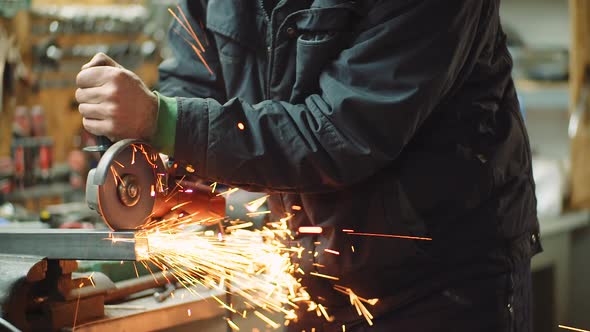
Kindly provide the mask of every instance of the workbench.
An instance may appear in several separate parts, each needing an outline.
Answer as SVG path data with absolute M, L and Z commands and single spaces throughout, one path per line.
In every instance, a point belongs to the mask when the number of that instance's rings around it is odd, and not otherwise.
M 573 250 L 573 235 L 575 231 L 583 229 L 590 225 L 590 211 L 578 211 L 574 212 L 567 212 L 557 217 L 540 218 L 541 234 L 541 241 L 544 251 L 533 257 L 532 262 L 533 279 L 540 278 L 542 273 L 550 271 L 552 276 L 547 279 L 552 281 L 551 285 L 544 285 L 541 291 L 537 290 L 534 299 L 538 305 L 537 315 L 548 313 L 553 317 L 537 317 L 536 321 L 542 321 L 544 326 L 536 326 L 534 331 L 560 331 L 556 325 L 561 324 L 567 325 L 570 321 L 570 312 L 571 294 L 576 291 L 571 286 L 579 287 L 577 283 L 572 283 L 572 276 L 573 266 L 572 262 Z M 554 303 L 539 303 L 543 299 L 547 299 Z

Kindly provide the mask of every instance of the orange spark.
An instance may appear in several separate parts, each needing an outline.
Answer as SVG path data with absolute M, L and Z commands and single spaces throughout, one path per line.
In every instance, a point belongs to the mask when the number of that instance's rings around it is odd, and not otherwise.
M 302 209 L 302 207 L 298 205 L 292 205 L 291 209 L 297 211 L 303 210 Z
M 190 308 L 188 309 L 187 310 L 187 315 L 189 318 L 192 314 L 192 312 Z
M 342 229 L 342 232 L 351 233 L 355 231 L 351 229 Z
M 372 233 L 362 233 L 358 232 L 360 233 L 349 233 L 349 235 L 366 236 L 380 237 L 389 238 L 393 238 L 406 239 L 417 240 L 432 241 L 432 238 L 426 237 L 407 236 L 403 235 L 386 234 Z
M 238 326 L 230 319 L 229 318 L 225 318 L 227 322 L 227 323 L 231 329 L 235 331 L 239 331 L 240 330 Z
M 318 306 L 319 310 L 326 320 L 329 322 L 333 321 L 334 318 L 328 315 L 327 310 L 325 308 L 322 304 L 318 304 Z
M 93 280 L 94 272 L 93 272 L 87 277 L 90 282 L 95 289 L 96 286 Z
M 224 192 L 218 194 L 215 196 L 225 196 L 223 195 L 229 196 L 230 194 L 235 192 L 239 190 L 239 188 L 234 188 L 230 189 Z
M 281 326 L 263 314 L 258 311 L 254 311 L 254 314 L 259 318 L 269 325 L 275 329 L 277 329 Z
M 374 306 L 378 301 L 378 299 L 366 299 L 358 296 L 349 288 L 337 285 L 335 285 L 334 289 L 339 292 L 349 296 L 349 300 L 351 304 L 355 307 L 359 316 L 363 316 L 369 325 L 372 326 L 373 324 L 372 319 L 374 319 L 373 315 L 369 312 L 364 303 Z
M 229 226 L 224 229 L 227 231 L 232 231 L 238 229 L 247 228 L 252 226 L 255 224 L 252 222 L 248 222 L 240 224 L 237 225 Z
M 340 255 L 340 252 L 338 251 L 326 248 L 326 249 L 323 250 L 327 253 L 328 253 L 336 255 Z
M 260 215 L 269 214 L 272 212 L 270 211 L 260 211 L 258 212 L 254 212 L 246 213 L 246 215 L 252 217 Z
M 191 203 L 191 201 L 187 201 L 176 205 L 169 210 L 172 211 L 173 211 L 181 207 Z
M 123 182 L 121 178 L 118 173 L 112 165 L 111 164 L 110 169 L 113 175 L 115 183 L 115 185 L 118 185 L 119 182 L 117 181 Z
M 328 275 L 315 272 L 311 272 L 308 274 L 315 276 L 332 280 L 337 280 L 335 281 L 341 280 L 337 277 L 336 277 Z
M 211 75 L 215 74 L 213 72 L 204 58 L 201 53 L 202 52 L 198 50 L 194 44 L 190 44 L 190 45 L 203 64 Z
M 270 195 L 266 195 L 266 196 L 261 197 L 245 204 L 246 209 L 251 212 L 254 212 L 260 208 L 266 201 L 269 196 Z
M 187 27 L 190 29 L 190 33 L 193 38 L 198 44 L 202 52 L 205 52 L 205 50 L 199 39 L 193 29 L 186 17 L 184 13 L 184 12 L 180 6 L 181 5 L 177 5 L 177 9 L 178 9 L 185 22 Z
M 237 125 L 238 128 L 243 131 L 245 129 L 245 125 L 241 122 L 240 121 Z
M 565 329 L 573 331 L 582 332 L 590 332 L 589 330 L 586 330 L 572 327 L 563 325 L 558 325 L 559 328 Z
M 78 313 L 79 309 L 79 305 L 81 292 L 79 290 L 78 293 L 75 310 L 74 318 L 73 322 L 72 331 L 75 331 L 77 320 Z M 79 285 L 79 287 L 80 289 L 83 285 L 83 283 Z
M 149 165 L 153 167 L 154 169 L 157 168 L 157 165 L 153 162 L 145 149 L 144 145 L 142 144 L 140 144 L 139 147 L 139 149 L 144 156 L 146 161 L 147 161 Z
M 322 227 L 316 226 L 302 226 L 298 228 L 298 232 L 302 234 L 321 234 L 323 231 Z
M 137 262 L 133 261 L 134 270 L 137 278 L 139 278 L 139 275 L 138 270 L 136 264 L 136 263 Z
M 151 185 L 150 190 L 150 195 L 151 197 L 155 197 L 155 190 L 154 185 Z

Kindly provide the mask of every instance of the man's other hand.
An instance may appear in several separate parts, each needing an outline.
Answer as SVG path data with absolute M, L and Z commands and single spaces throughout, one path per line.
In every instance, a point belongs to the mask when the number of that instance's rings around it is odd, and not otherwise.
M 137 75 L 121 66 L 103 53 L 98 53 L 84 66 L 76 78 L 77 89 L 75 95 L 79 105 L 79 111 L 83 117 L 83 126 L 92 134 L 105 136 L 114 141 L 127 138 L 134 138 L 148 140 L 153 136 L 156 127 L 158 102 L 157 96 L 149 90 Z

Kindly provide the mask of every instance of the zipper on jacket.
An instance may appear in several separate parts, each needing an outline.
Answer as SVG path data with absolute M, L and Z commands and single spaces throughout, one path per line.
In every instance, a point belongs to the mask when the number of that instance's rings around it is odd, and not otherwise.
M 267 38 L 269 41 L 270 45 L 267 46 L 267 80 L 265 83 L 265 87 L 264 91 L 265 95 L 265 99 L 270 99 L 270 87 L 272 75 L 272 65 L 273 55 L 272 57 L 274 38 L 273 34 L 272 21 L 272 11 L 270 15 L 264 3 L 264 0 L 259 0 L 259 3 L 262 9 L 265 18 L 267 22 Z

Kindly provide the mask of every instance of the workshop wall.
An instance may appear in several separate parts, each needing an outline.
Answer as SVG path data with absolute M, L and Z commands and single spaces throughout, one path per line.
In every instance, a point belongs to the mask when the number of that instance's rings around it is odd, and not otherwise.
M 70 178 L 70 184 L 75 184 L 77 190 L 81 191 L 88 165 L 93 162 L 85 159 L 80 151 L 83 146 L 93 143 L 91 136 L 84 131 L 75 96 L 75 78 L 82 65 L 98 52 L 104 52 L 129 69 L 134 71 L 151 87 L 157 82 L 157 66 L 161 61 L 161 45 L 165 35 L 162 28 L 157 30 L 154 15 L 149 9 L 149 1 L 126 1 L 104 0 L 79 1 L 71 0 L 33 0 L 24 2 L 25 6 L 13 16 L 0 12 L 0 28 L 6 31 L 7 36 L 12 36 L 24 68 L 9 83 L 2 86 L 0 121 L 0 192 L 9 193 L 17 189 L 29 188 L 35 189 L 37 184 L 51 182 L 68 183 L 68 173 L 75 172 L 78 179 L 74 181 Z M 42 208 L 45 204 L 31 204 L 24 202 L 27 207 Z M 72 162 L 79 165 L 73 171 Z
M 524 39 L 525 43 L 539 47 L 558 47 L 569 48 L 571 39 L 570 35 L 569 0 L 502 0 L 500 10 L 501 17 L 504 24 L 509 25 L 515 29 L 520 35 Z

